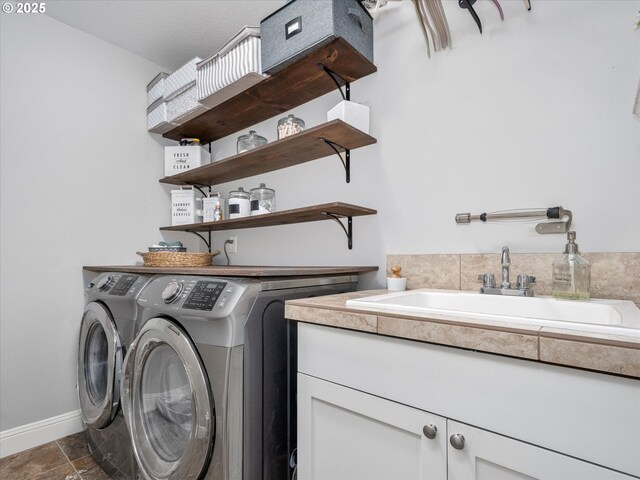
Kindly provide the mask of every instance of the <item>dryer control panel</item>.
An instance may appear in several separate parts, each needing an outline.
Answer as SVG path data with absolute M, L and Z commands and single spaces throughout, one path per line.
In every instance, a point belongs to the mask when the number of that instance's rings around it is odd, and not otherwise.
M 198 281 L 192 289 L 182 306 L 183 309 L 206 310 L 212 310 L 217 300 L 224 291 L 227 284 L 226 282 L 212 281 Z
M 221 319 L 237 313 L 239 303 L 243 312 L 250 308 L 245 303 L 252 304 L 254 296 L 261 290 L 261 284 L 259 280 L 233 277 L 215 277 L 183 275 L 168 276 L 157 276 L 143 291 L 138 300 L 139 306 L 153 312 L 146 312 L 150 315 L 165 314 L 182 318 L 182 316 L 212 319 Z

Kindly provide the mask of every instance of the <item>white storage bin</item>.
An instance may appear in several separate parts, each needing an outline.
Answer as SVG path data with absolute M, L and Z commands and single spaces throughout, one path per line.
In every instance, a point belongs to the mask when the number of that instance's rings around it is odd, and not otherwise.
M 202 60 L 198 57 L 195 57 L 166 78 L 164 81 L 164 94 L 165 100 L 169 100 L 191 87 L 196 80 L 197 73 L 196 64 Z
M 261 73 L 260 27 L 244 27 L 240 32 L 215 54 L 197 64 L 197 88 L 198 100 L 210 108 L 215 107 L 235 95 L 266 78 Z
M 161 99 L 159 99 L 147 109 L 148 131 L 161 134 L 166 133 L 178 125 L 177 123 L 169 122 L 168 116 L 167 103 Z
M 165 176 L 170 176 L 196 168 L 211 162 L 211 153 L 200 145 L 185 145 L 183 146 L 166 146 L 164 151 L 165 155 Z
M 167 101 L 167 114 L 169 122 L 176 124 L 182 124 L 196 117 L 209 108 L 202 105 L 198 102 L 195 82 L 193 82 L 190 87 L 180 93 Z
M 191 187 L 182 187 L 178 190 L 171 190 L 171 204 L 172 226 L 190 224 L 199 222 L 196 204 L 196 190 Z
M 369 134 L 370 114 L 370 109 L 368 106 L 349 101 L 343 101 L 327 112 L 327 122 L 336 119 L 340 119 L 356 128 L 364 133 Z
M 156 101 L 164 98 L 164 83 L 165 79 L 170 75 L 166 73 L 159 73 L 147 86 L 148 106 L 152 105 Z

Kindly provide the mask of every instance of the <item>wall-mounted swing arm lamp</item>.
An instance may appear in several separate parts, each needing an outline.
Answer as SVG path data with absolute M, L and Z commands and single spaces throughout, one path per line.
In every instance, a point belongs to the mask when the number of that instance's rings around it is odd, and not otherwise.
M 468 224 L 474 221 L 480 221 L 484 223 L 491 221 L 532 220 L 545 218 L 550 221 L 540 223 L 536 225 L 535 229 L 540 234 L 546 234 L 565 233 L 569 230 L 572 220 L 572 212 L 560 206 L 543 209 L 531 209 L 500 211 L 475 215 L 468 213 L 460 213 L 455 216 L 455 220 L 457 224 Z

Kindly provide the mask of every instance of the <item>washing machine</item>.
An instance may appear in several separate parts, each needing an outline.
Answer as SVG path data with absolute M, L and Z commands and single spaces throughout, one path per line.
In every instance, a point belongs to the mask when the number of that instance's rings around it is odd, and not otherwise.
M 77 376 L 77 385 L 81 414 L 85 429 L 86 444 L 91 454 L 104 471 L 113 478 L 131 480 L 137 478 L 137 468 L 133 455 L 133 451 L 120 406 L 120 377 L 125 354 L 134 338 L 135 328 L 138 311 L 137 297 L 152 277 L 126 273 L 101 273 L 85 286 L 85 306 L 80 329 Z
M 293 470 L 289 460 L 296 445 L 296 383 L 297 335 L 296 324 L 284 319 L 284 301 L 293 299 L 355 291 L 357 277 L 348 275 L 309 278 L 263 279 L 185 276 L 157 276 L 144 290 L 138 300 L 141 312 L 137 335 L 126 357 L 122 380 L 122 397 L 124 416 L 128 427 L 141 477 L 151 480 L 205 479 L 210 480 L 283 480 L 292 478 Z

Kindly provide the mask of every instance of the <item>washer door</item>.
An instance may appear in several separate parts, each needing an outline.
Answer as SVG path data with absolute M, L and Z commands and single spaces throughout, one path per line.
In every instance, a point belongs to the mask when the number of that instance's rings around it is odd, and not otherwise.
M 199 477 L 208 465 L 213 448 L 215 428 L 213 403 L 208 380 L 196 349 L 185 331 L 175 323 L 163 318 L 153 318 L 144 325 L 127 353 L 122 381 L 122 394 L 123 410 L 138 465 L 147 478 L 155 480 L 165 479 L 180 480 Z
M 123 360 L 123 351 L 119 335 L 116 326 L 108 309 L 100 303 L 92 302 L 86 306 L 82 319 L 79 342 L 77 375 L 78 379 L 77 385 L 82 418 L 87 425 L 93 428 L 100 429 L 106 427 L 115 417 L 120 402 L 120 377 Z

